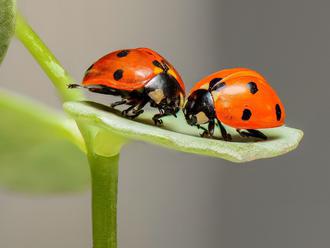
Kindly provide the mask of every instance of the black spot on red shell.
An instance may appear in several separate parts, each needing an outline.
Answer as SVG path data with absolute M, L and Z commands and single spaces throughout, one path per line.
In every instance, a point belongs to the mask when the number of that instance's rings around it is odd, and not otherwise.
M 210 90 L 214 91 L 218 90 L 224 87 L 226 84 L 225 82 L 222 82 L 217 84 Z
M 282 115 L 281 109 L 279 105 L 280 104 L 276 104 L 275 108 L 277 121 L 279 121 L 281 118 L 281 113 Z
M 151 63 L 153 63 L 153 65 L 159 68 L 163 69 L 163 66 L 159 61 L 155 60 Z
M 116 81 L 120 80 L 123 76 L 123 72 L 125 72 L 121 69 L 119 69 L 115 71 L 113 75 L 113 76 Z
M 244 121 L 245 121 L 249 120 L 252 114 L 250 110 L 248 109 L 244 109 L 243 112 L 241 119 Z
M 120 51 L 118 54 L 117 52 L 117 57 L 122 58 L 122 57 L 126 57 L 129 53 L 131 51 L 127 50 L 124 50 Z
M 214 78 L 210 81 L 209 85 L 209 89 L 212 89 L 214 86 L 215 85 L 223 79 L 221 78 Z
M 258 92 L 258 88 L 256 83 L 254 82 L 250 82 L 247 84 L 249 89 L 251 93 L 252 94 L 256 94 Z

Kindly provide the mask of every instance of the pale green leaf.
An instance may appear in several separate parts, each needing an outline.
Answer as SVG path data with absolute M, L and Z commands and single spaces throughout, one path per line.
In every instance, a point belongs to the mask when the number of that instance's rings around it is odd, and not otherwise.
M 65 192 L 76 191 L 88 188 L 89 182 L 89 170 L 86 158 L 84 154 L 73 143 L 84 149 L 82 138 L 74 122 L 63 115 L 25 98 L 0 90 L 0 114 L 1 118 L 0 127 L 0 186 L 10 189 L 22 192 L 35 193 L 60 192 Z
M 163 146 L 168 148 L 186 152 L 216 157 L 222 158 L 234 162 L 245 162 L 253 160 L 278 156 L 293 150 L 297 147 L 303 136 L 303 131 L 296 129 L 287 127 L 283 127 L 265 130 L 261 130 L 270 138 L 266 141 L 259 141 L 247 138 L 242 138 L 235 134 L 234 129 L 229 129 L 233 137 L 233 142 L 227 142 L 220 139 L 210 139 L 199 137 L 201 131 L 194 127 L 189 126 L 185 121 L 183 115 L 179 113 L 178 118 L 170 117 L 164 118 L 164 128 L 154 126 L 151 120 L 152 112 L 147 112 L 142 115 L 136 120 L 130 120 L 122 117 L 119 112 L 100 104 L 88 102 L 69 102 L 64 104 L 65 110 L 75 118 L 78 123 L 84 123 L 91 126 L 99 127 L 102 132 L 107 134 L 107 138 L 101 141 L 111 143 L 111 137 L 117 139 L 122 136 L 124 140 L 139 140 Z

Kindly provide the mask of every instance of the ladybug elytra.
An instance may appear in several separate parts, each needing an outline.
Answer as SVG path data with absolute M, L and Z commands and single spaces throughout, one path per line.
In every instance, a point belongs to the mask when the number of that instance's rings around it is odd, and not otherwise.
M 114 107 L 125 104 L 130 106 L 126 110 L 122 111 L 123 115 L 132 119 L 143 113 L 143 109 L 146 104 L 150 102 L 150 106 L 158 109 L 160 113 L 153 115 L 153 120 L 156 125 L 162 124 L 161 118 L 165 116 L 172 115 L 176 116 L 176 114 L 184 104 L 185 92 L 185 87 L 180 75 L 170 63 L 163 57 L 151 49 L 145 48 L 138 48 L 134 49 L 127 49 L 114 51 L 103 57 L 90 66 L 86 72 L 82 82 L 82 86 L 77 84 L 70 84 L 69 88 L 85 87 L 92 92 L 119 96 L 123 99 L 112 104 L 111 107 Z
M 219 71 L 204 78 L 193 87 L 183 110 L 188 124 L 205 130 L 200 136 L 207 137 L 213 137 L 216 121 L 220 128 L 221 134 L 224 140 L 231 140 L 231 136 L 227 132 L 223 124 L 230 126 L 236 129 L 239 134 L 244 137 L 256 137 L 264 140 L 268 137 L 256 129 L 272 128 L 284 125 L 285 115 L 284 106 L 276 93 L 267 82 L 265 78 L 257 72 L 246 68 L 234 68 Z M 203 124 L 209 124 L 207 129 L 201 126 Z

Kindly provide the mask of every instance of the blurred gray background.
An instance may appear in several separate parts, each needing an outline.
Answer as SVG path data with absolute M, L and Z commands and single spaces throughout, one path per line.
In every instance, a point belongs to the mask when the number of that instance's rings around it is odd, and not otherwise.
M 214 247 L 239 248 L 291 248 L 330 247 L 330 203 L 329 130 L 329 107 L 330 27 L 330 1 L 290 0 L 169 0 L 165 1 L 155 0 L 97 0 L 93 1 L 81 0 L 34 1 L 20 0 L 19 5 L 31 24 L 74 77 L 80 80 L 85 69 L 95 60 L 108 52 L 116 49 L 145 46 L 153 48 L 170 60 L 181 73 L 188 89 L 200 78 L 224 67 L 243 66 L 258 70 L 267 77 L 286 105 L 287 124 L 305 130 L 305 137 L 298 150 L 280 157 L 238 165 L 219 159 L 179 153 L 143 143 L 126 147 L 122 153 L 120 172 L 119 195 L 119 243 L 121 248 L 210 248 Z M 0 248 L 53 248 L 57 247 L 80 248 L 91 248 L 90 205 L 89 192 L 45 197 L 35 197 L 4 191 L 0 193 Z M 0 70 L 1 87 L 24 93 L 56 107 L 60 105 L 51 84 L 43 73 L 21 44 L 16 41 L 11 45 L 7 58 Z

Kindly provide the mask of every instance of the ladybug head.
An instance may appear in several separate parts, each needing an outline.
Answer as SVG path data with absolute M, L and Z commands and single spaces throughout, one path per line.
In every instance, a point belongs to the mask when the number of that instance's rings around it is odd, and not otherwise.
M 186 120 L 189 125 L 198 125 L 208 123 L 210 120 L 215 118 L 215 112 L 214 108 L 213 99 L 209 91 L 204 89 L 200 89 L 191 93 L 188 98 L 183 110 Z

